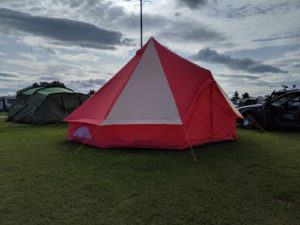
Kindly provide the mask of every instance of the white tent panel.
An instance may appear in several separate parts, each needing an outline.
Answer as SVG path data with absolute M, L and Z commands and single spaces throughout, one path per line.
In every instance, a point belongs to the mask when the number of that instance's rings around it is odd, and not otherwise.
M 101 125 L 126 124 L 182 124 L 174 98 L 165 75 L 157 53 L 154 44 L 153 40 L 151 40 L 148 45 L 132 75 L 119 97 L 115 103 L 107 117 Z

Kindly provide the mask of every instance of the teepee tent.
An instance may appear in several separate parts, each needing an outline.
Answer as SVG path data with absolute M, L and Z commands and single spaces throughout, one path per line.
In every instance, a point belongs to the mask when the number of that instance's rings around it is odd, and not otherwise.
M 150 39 L 122 69 L 93 96 L 65 119 L 68 123 L 68 139 L 103 148 L 114 147 L 151 148 L 183 149 L 200 144 L 225 140 L 233 140 L 237 139 L 235 123 L 238 117 L 242 117 L 228 99 L 213 77 L 210 71 L 200 67 L 182 58 L 161 45 L 154 38 Z

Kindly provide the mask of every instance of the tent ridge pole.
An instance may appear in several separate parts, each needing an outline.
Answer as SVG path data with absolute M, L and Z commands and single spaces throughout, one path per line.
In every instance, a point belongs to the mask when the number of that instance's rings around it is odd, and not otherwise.
M 142 12 L 142 0 L 140 0 L 140 43 L 141 47 L 140 45 L 141 49 L 143 45 L 143 34 L 142 36 L 143 31 L 143 27 Z

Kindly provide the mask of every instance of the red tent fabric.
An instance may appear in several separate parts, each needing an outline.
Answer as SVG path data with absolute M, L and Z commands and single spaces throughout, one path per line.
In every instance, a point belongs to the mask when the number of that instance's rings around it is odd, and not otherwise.
M 68 124 L 68 140 L 81 142 L 102 148 L 119 147 L 173 149 L 183 149 L 205 143 L 227 140 L 237 140 L 235 123 L 237 118 L 242 117 L 228 99 L 213 77 L 210 71 L 200 67 L 168 50 L 154 39 L 152 37 L 121 70 L 89 99 L 65 119 Z

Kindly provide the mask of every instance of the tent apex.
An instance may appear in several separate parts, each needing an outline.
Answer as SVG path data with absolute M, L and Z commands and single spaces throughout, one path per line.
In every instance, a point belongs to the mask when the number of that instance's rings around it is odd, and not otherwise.
M 138 54 L 142 54 L 145 50 L 150 42 L 152 41 L 153 43 L 158 42 L 154 39 L 155 38 L 151 36 L 147 42 L 146 42 L 142 48 L 136 51 L 137 56 Z
M 157 42 L 157 41 L 152 35 L 148 40 L 146 44 L 145 45 L 145 46 L 148 45 L 149 42 L 154 41 L 152 42 Z

